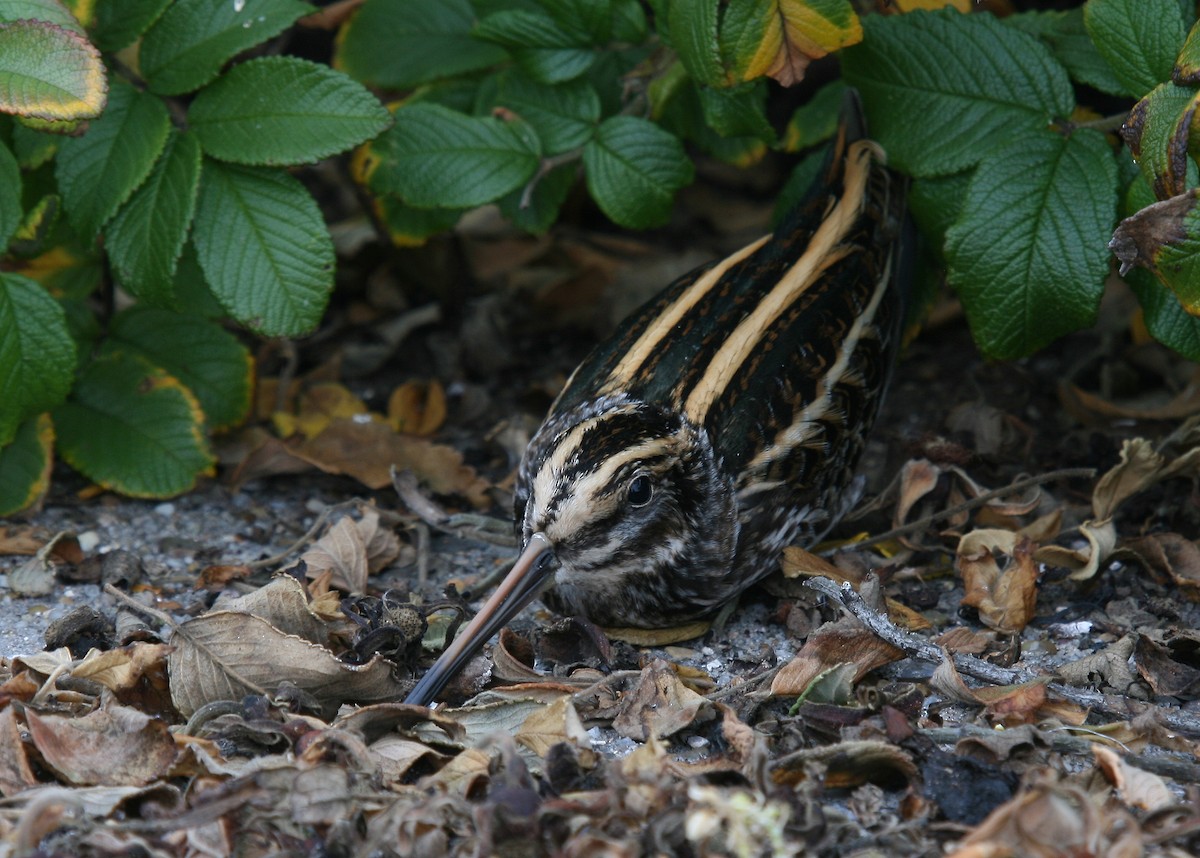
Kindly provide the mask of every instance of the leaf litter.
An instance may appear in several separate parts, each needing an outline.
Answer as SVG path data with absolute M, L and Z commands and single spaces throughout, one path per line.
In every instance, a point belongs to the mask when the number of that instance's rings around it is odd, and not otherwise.
M 828 545 L 787 551 L 780 571 L 729 617 L 681 630 L 613 630 L 533 611 L 470 665 L 434 711 L 397 702 L 477 603 L 480 582 L 512 549 L 476 541 L 501 538 L 476 511 L 494 512 L 529 427 L 517 400 L 545 403 L 571 359 L 529 374 L 520 391 L 487 391 L 482 412 L 467 391 L 415 377 L 370 397 L 351 392 L 333 368 L 259 387 L 263 424 L 226 439 L 225 460 L 244 505 L 270 476 L 318 469 L 380 491 L 307 534 L 297 515 L 281 555 L 253 555 L 260 510 L 244 508 L 248 537 L 213 548 L 202 533 L 118 563 L 119 552 L 51 532 L 9 522 L 2 537 L 16 564 L 39 553 L 56 579 L 110 584 L 57 627 L 52 650 L 4 658 L 0 685 L 0 854 L 297 855 L 657 854 L 686 855 L 1190 855 L 1200 850 L 1200 716 L 1200 628 L 1196 485 L 1200 429 L 1179 394 L 1143 408 L 1088 388 L 1086 373 L 1055 387 L 1071 345 L 1019 365 L 991 366 L 946 357 L 965 348 L 960 330 L 915 342 L 870 451 L 875 500 Z M 612 279 L 621 273 L 577 249 L 548 261 L 554 244 L 539 239 L 522 259 L 544 267 L 536 286 L 552 308 L 577 259 Z M 958 392 L 967 372 L 987 400 L 964 407 Z M 477 433 L 470 420 L 499 411 L 508 415 Z M 491 277 L 521 279 L 489 256 Z M 912 406 L 932 400 L 945 406 L 937 415 Z

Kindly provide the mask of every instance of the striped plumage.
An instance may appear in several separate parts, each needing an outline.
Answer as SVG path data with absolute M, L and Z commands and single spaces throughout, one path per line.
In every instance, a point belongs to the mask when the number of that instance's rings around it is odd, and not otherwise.
M 634 314 L 577 368 L 526 451 L 518 476 L 514 510 L 526 549 L 495 595 L 407 698 L 425 704 L 480 646 L 538 593 L 552 609 L 610 626 L 664 627 L 710 614 L 774 568 L 784 545 L 817 540 L 844 511 L 843 491 L 849 482 L 889 376 L 900 325 L 902 289 L 893 286 L 904 207 L 902 185 L 883 165 L 882 151 L 862 135 L 856 101 L 849 104 L 822 173 L 778 229 L 727 258 L 687 274 Z

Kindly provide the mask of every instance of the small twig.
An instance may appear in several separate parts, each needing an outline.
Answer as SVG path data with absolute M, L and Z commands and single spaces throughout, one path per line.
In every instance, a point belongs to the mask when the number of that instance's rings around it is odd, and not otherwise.
M 177 624 L 171 616 L 164 612 L 140 602 L 111 584 L 104 584 L 104 591 L 130 610 L 157 623 L 161 626 L 166 626 L 174 628 Z
M 709 693 L 705 697 L 711 701 L 717 701 L 736 694 L 744 694 L 755 693 L 754 689 L 761 686 L 765 683 L 770 682 L 788 662 L 784 661 L 771 668 L 747 678 L 744 682 L 734 685 L 733 684 Z
M 1072 468 L 1053 471 L 1048 473 L 1019 480 L 1006 486 L 989 491 L 968 500 L 901 526 L 853 543 L 849 546 L 839 546 L 819 553 L 829 555 L 846 547 L 859 548 L 875 544 L 922 529 L 935 522 L 979 507 L 996 498 L 1042 484 L 1062 479 L 1090 478 L 1095 476 L 1096 470 L 1092 468 Z
M 1121 113 L 1107 116 L 1097 119 L 1071 123 L 1077 129 L 1088 128 L 1097 130 L 1103 132 L 1107 132 L 1119 130 L 1125 123 L 1128 119 L 1129 113 Z
M 583 147 L 575 149 L 542 159 L 535 174 L 526 185 L 522 193 L 518 207 L 524 210 L 532 204 L 532 196 L 539 182 L 553 170 L 560 166 L 582 159 Z
M 874 611 L 849 584 L 840 585 L 827 578 L 817 576 L 804 584 L 840 604 L 874 634 L 911 656 L 936 664 L 942 663 L 947 655 L 940 647 L 921 636 L 901 629 L 893 624 L 884 614 Z M 1077 688 L 1057 682 L 1049 682 L 1047 688 L 1062 699 L 1112 718 L 1127 719 L 1146 711 L 1153 711 L 1160 722 L 1169 729 L 1192 736 L 1200 736 L 1200 717 L 1174 708 L 1138 703 L 1128 699 Z M 996 686 L 1024 684 L 1044 676 L 1032 671 L 1002 668 L 971 655 L 957 654 L 952 656 L 953 665 L 960 673 Z

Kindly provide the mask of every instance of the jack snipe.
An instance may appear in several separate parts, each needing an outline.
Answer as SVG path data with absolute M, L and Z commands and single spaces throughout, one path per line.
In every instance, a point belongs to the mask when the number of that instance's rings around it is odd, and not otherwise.
M 865 137 L 857 99 L 851 96 L 820 175 L 778 229 L 730 256 L 683 276 L 629 318 L 576 369 L 527 449 L 519 471 L 514 511 L 525 549 L 494 595 L 412 691 L 405 702 L 426 705 L 487 640 L 538 594 L 556 612 L 580 615 L 607 626 L 666 627 L 711 614 L 775 568 L 783 546 L 817 541 L 846 510 L 844 496 L 890 375 L 902 313 L 901 256 L 905 186 L 885 168 L 882 150 Z

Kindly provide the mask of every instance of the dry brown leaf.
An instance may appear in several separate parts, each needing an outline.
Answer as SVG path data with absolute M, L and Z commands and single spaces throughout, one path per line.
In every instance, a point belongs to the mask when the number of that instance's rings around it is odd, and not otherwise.
M 330 571 L 332 585 L 345 592 L 354 595 L 366 593 L 368 575 L 367 560 L 367 547 L 361 531 L 352 518 L 346 515 L 331 526 L 318 541 L 302 555 L 301 559 L 306 565 L 308 578 L 313 578 Z
M 272 421 L 280 437 L 287 438 L 298 435 L 311 439 L 325 431 L 336 419 L 352 419 L 359 415 L 368 415 L 367 405 L 342 384 L 335 382 L 325 382 L 310 385 L 304 388 L 294 412 L 275 412 L 272 416 Z
M 1170 400 L 1158 405 L 1134 404 L 1121 404 L 1085 390 L 1073 383 L 1065 382 L 1059 387 L 1059 396 L 1065 410 L 1085 424 L 1106 423 L 1115 420 L 1171 421 L 1185 419 L 1200 412 L 1200 387 L 1193 378 L 1193 383 L 1189 384 Z
M 1158 533 L 1123 541 L 1115 556 L 1125 557 L 1127 551 L 1160 582 L 1168 582 L 1193 601 L 1200 600 L 1200 544 L 1177 533 Z
M 823 763 L 826 768 L 824 786 L 831 789 L 853 788 L 869 782 L 896 788 L 915 781 L 920 775 L 911 755 L 902 748 L 887 742 L 872 740 L 856 740 L 809 748 L 794 752 L 778 760 L 771 770 L 772 780 L 777 783 L 792 785 L 803 782 L 812 763 Z
M 1006 634 L 1018 634 L 1034 616 L 1036 609 L 1038 568 L 1034 560 L 1033 543 L 1026 538 L 1005 530 L 981 529 L 968 533 L 960 540 L 956 553 L 956 566 L 963 580 L 965 593 L 961 603 L 979 609 L 981 620 L 988 626 Z M 1002 566 L 997 556 L 1007 557 Z
M 1125 693 L 1138 678 L 1130 666 L 1130 660 L 1136 644 L 1136 635 L 1129 634 L 1099 651 L 1055 668 L 1055 673 L 1066 683 L 1077 686 L 1101 688 L 1107 686 Z
M 1112 749 L 1098 745 L 1093 745 L 1092 750 L 1099 768 L 1127 805 L 1150 812 L 1173 805 L 1177 802 L 1175 796 L 1162 778 L 1157 775 L 1130 765 Z
M 479 509 L 489 505 L 488 484 L 463 462 L 462 454 L 452 447 L 435 444 L 423 439 L 399 435 L 382 422 L 336 419 L 320 435 L 291 447 L 291 453 L 328 473 L 347 474 L 373 490 L 390 486 L 392 469 L 413 471 L 435 494 L 463 496 Z
M 582 748 L 590 748 L 590 741 L 570 696 L 565 694 L 548 705 L 539 707 L 529 714 L 516 733 L 514 737 L 519 746 L 526 748 L 539 758 L 544 758 L 552 746 L 561 742 L 567 742 Z
M 76 677 L 89 679 L 98 682 L 116 693 L 131 689 L 150 671 L 159 669 L 166 660 L 171 648 L 165 644 L 135 643 L 123 648 L 105 651 L 92 650 L 77 664 L 72 667 L 71 674 Z
M 427 788 L 435 786 L 452 794 L 465 795 L 474 793 L 479 782 L 487 779 L 489 772 L 490 756 L 483 751 L 473 747 L 464 750 L 457 754 L 435 774 L 422 781 L 421 785 Z
M 397 432 L 421 436 L 429 436 L 435 433 L 445 421 L 447 410 L 444 388 L 436 381 L 426 383 L 410 381 L 395 388 L 389 398 L 387 409 L 387 423 Z
M 9 705 L 0 710 L 0 796 L 11 796 L 38 784 L 37 778 L 31 765 L 26 747 L 21 735 L 22 729 L 16 720 L 16 707 Z
M 1012 799 L 994 810 L 982 823 L 961 842 L 948 858 L 1061 858 L 1068 855 L 1093 855 L 1108 858 L 1140 858 L 1143 854 L 1140 826 L 1129 813 L 1111 806 L 1099 806 L 1079 787 L 1058 783 L 1055 773 L 1047 771 Z
M 300 582 L 290 575 L 282 574 L 276 576 L 266 584 L 244 595 L 217 603 L 214 609 L 252 615 L 262 620 L 280 632 L 297 636 L 318 645 L 327 645 L 330 635 L 330 628 L 312 613 L 307 594 Z
M 325 710 L 332 711 L 343 702 L 367 703 L 398 699 L 404 688 L 392 677 L 390 665 L 378 656 L 365 665 L 349 665 L 338 660 L 329 650 L 297 636 L 286 634 L 255 616 L 220 610 L 177 625 L 169 641 L 175 648 L 168 660 L 172 699 L 177 709 L 187 718 L 206 703 L 218 700 L 236 700 L 250 693 L 271 693 L 287 681 L 315 698 Z
M 712 625 L 712 620 L 697 620 L 683 625 L 662 629 L 620 628 L 602 627 L 604 634 L 611 640 L 622 641 L 638 647 L 659 647 L 700 637 L 708 632 Z
M 852 682 L 858 682 L 871 670 L 904 657 L 903 651 L 887 643 L 855 621 L 846 618 L 823 625 L 810 636 L 795 657 L 780 669 L 772 681 L 770 693 L 774 696 L 797 696 L 803 694 L 813 681 L 839 665 L 853 665 Z
M 387 735 L 371 744 L 369 750 L 377 764 L 382 787 L 386 788 L 404 783 L 414 767 L 429 765 L 437 766 L 446 761 L 449 757 L 434 750 L 424 743 L 394 735 Z
M 687 688 L 667 662 L 658 659 L 642 670 L 639 682 L 624 696 L 619 712 L 613 720 L 613 727 L 620 735 L 642 742 L 652 737 L 659 738 L 672 735 L 690 726 L 698 720 L 705 721 L 713 717 L 712 705 L 702 696 Z
M 1184 638 L 1173 641 L 1177 646 L 1171 647 L 1150 637 L 1152 633 L 1136 635 L 1137 642 L 1134 648 L 1134 662 L 1138 673 L 1150 686 L 1156 695 L 1178 697 L 1187 700 L 1195 699 L 1200 693 L 1200 670 L 1192 665 L 1196 650 L 1195 641 Z
M 144 714 L 132 708 L 114 704 L 79 718 L 70 718 L 54 715 L 40 715 L 32 710 L 26 710 L 26 719 L 33 742 L 46 763 L 70 783 L 89 785 L 144 785 L 165 776 L 176 758 L 177 750 L 165 721 Z

